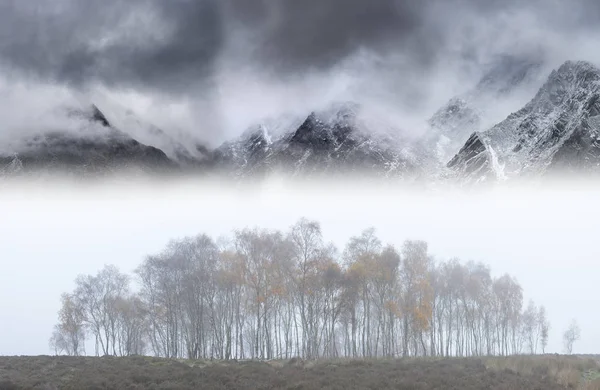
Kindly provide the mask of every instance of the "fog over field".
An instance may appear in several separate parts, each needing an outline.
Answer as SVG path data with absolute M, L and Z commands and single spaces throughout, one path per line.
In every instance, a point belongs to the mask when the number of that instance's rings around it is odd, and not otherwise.
M 524 290 L 524 306 L 530 298 L 546 308 L 551 327 L 547 352 L 562 352 L 562 334 L 573 318 L 581 327 L 581 340 L 575 343 L 575 353 L 596 353 L 600 348 L 600 336 L 597 331 L 596 296 L 594 292 L 600 267 L 600 248 L 597 244 L 599 211 L 595 205 L 600 187 L 575 185 L 540 189 L 530 188 L 492 189 L 476 193 L 411 191 L 404 188 L 355 183 L 304 185 L 272 181 L 259 186 L 247 187 L 210 184 L 173 183 L 168 187 L 158 183 L 96 184 L 75 186 L 23 184 L 4 188 L 0 196 L 0 212 L 2 216 L 0 252 L 4 263 L 0 279 L 0 353 L 6 355 L 34 355 L 50 353 L 48 341 L 60 307 L 60 294 L 73 290 L 75 277 L 80 274 L 94 274 L 106 264 L 116 265 L 121 271 L 130 274 L 147 255 L 159 253 L 171 239 L 205 233 L 216 239 L 231 234 L 234 229 L 253 227 L 286 230 L 303 216 L 320 222 L 325 240 L 331 240 L 341 251 L 350 237 L 359 235 L 365 228 L 374 227 L 379 238 L 399 249 L 406 239 L 427 240 L 430 253 L 440 261 L 456 257 L 464 261 L 480 261 L 490 266 L 494 277 L 507 273 L 517 278 Z

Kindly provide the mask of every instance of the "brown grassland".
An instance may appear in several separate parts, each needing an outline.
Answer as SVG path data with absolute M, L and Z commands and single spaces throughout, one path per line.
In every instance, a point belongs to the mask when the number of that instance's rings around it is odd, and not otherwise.
M 47 390 L 62 389 L 294 389 L 467 389 L 537 389 L 541 390 L 564 389 L 600 389 L 600 366 L 598 358 L 589 356 L 570 356 L 544 355 L 488 358 L 385 359 L 375 360 L 273 361 L 266 362 L 252 361 L 195 361 L 173 360 L 139 356 L 123 358 L 111 357 L 0 357 L 0 390 L 33 389 Z

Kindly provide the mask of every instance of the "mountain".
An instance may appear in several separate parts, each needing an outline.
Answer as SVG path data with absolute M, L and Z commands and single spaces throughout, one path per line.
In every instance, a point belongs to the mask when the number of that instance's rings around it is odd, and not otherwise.
M 516 107 L 512 106 L 516 101 L 519 105 L 519 95 L 530 97 L 542 83 L 541 79 L 543 64 L 539 56 L 526 56 L 504 55 L 493 59 L 488 65 L 483 66 L 483 75 L 477 84 L 465 93 L 452 98 L 429 119 L 428 124 L 430 128 L 429 139 L 429 147 L 434 150 L 440 162 L 447 163 L 465 143 L 474 132 L 480 131 L 496 123 Z
M 373 177 L 436 182 L 447 178 L 469 183 L 488 182 L 519 177 L 527 178 L 566 172 L 600 172 L 600 70 L 590 63 L 569 61 L 553 71 L 537 90 L 535 96 L 513 113 L 488 126 L 491 110 L 503 111 L 492 106 L 511 99 L 534 85 L 540 66 L 539 62 L 508 58 L 492 66 L 477 85 L 467 93 L 452 99 L 429 120 L 429 133 L 422 139 L 390 123 L 385 114 L 352 102 L 343 102 L 303 115 L 266 120 L 213 150 L 202 147 L 188 137 L 168 133 L 138 118 L 132 112 L 105 105 L 102 111 L 94 105 L 63 109 L 59 121 L 42 122 L 44 130 L 11 139 L 0 150 L 0 175 L 7 176 L 35 172 L 58 171 L 74 174 L 95 175 L 120 171 L 183 173 L 186 169 L 195 174 L 212 173 L 235 178 L 252 178 L 274 173 L 298 177 L 354 173 Z
M 284 172 L 293 176 L 311 176 L 323 174 L 354 173 L 388 177 L 414 178 L 422 174 L 420 163 L 409 143 L 405 143 L 397 134 L 373 131 L 361 117 L 362 106 L 352 103 L 339 103 L 319 112 L 313 112 L 298 124 L 291 123 L 287 130 L 280 127 L 275 131 L 270 130 L 275 126 L 263 124 L 249 130 L 238 139 L 224 144 L 214 152 L 214 166 L 230 172 L 235 176 L 263 175 L 272 172 Z
M 144 120 L 138 116 L 131 110 L 124 107 L 104 94 L 96 93 L 93 97 L 94 104 L 98 105 L 107 119 L 115 128 L 124 130 L 132 138 L 145 145 L 154 147 L 163 151 L 169 158 L 175 162 L 182 168 L 194 169 L 200 166 L 202 160 L 206 158 L 206 154 L 203 150 L 202 146 L 197 144 L 192 138 L 181 134 L 172 129 L 168 132 Z
M 439 161 L 445 162 L 464 144 L 466 136 L 480 129 L 482 120 L 480 111 L 471 106 L 469 102 L 463 98 L 459 97 L 453 97 L 445 106 L 440 109 L 432 116 L 428 122 L 431 129 L 430 135 L 431 139 L 429 142 L 430 148 L 434 150 Z
M 273 152 L 273 143 L 281 144 L 283 138 L 290 132 L 297 128 L 303 123 L 303 119 L 295 116 L 285 115 L 277 118 L 270 118 L 263 120 L 263 122 L 248 129 L 240 136 L 224 143 L 219 147 L 211 152 L 210 169 L 217 171 L 222 174 L 238 177 L 249 176 L 268 173 L 267 160 Z
M 12 142 L 10 146 L 11 151 L 0 156 L 0 174 L 12 176 L 22 174 L 49 172 L 58 172 L 77 175 L 95 175 L 121 171 L 128 171 L 150 173 L 171 172 L 177 169 L 176 164 L 167 157 L 160 149 L 142 144 L 123 132 L 113 127 L 106 117 L 95 105 L 83 109 L 79 108 L 66 108 L 66 115 L 76 126 L 68 130 L 58 129 L 30 135 Z
M 533 99 L 521 109 L 486 131 L 473 133 L 467 142 L 447 165 L 463 180 L 478 182 L 484 180 L 517 177 L 538 177 L 542 175 L 565 173 L 588 173 L 600 171 L 600 69 L 589 63 L 568 61 L 552 72 L 545 83 L 539 90 Z

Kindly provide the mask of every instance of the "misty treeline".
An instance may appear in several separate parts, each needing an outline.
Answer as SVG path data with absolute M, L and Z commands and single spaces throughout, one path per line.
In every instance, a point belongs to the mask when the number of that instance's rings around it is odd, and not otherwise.
M 342 252 L 324 241 L 319 223 L 302 218 L 286 232 L 252 229 L 235 231 L 229 240 L 217 242 L 206 235 L 174 240 L 159 254 L 147 257 L 130 278 L 113 266 L 106 266 L 95 275 L 78 276 L 74 292 L 63 295 L 59 317 L 50 344 L 57 354 L 84 355 L 86 343 L 93 346 L 95 355 L 151 355 L 176 358 L 250 359 L 356 357 L 501 355 L 543 352 L 547 344 L 549 325 L 544 308 L 530 303 L 524 308 L 522 287 L 509 275 L 493 278 L 487 265 L 471 262 L 463 264 L 457 259 L 437 263 L 428 252 L 428 244 L 422 241 L 406 241 L 399 249 L 383 245 L 372 228 L 350 239 Z

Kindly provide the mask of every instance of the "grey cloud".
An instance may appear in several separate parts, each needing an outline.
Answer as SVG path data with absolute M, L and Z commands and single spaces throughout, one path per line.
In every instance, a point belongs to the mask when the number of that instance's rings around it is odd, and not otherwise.
M 307 67 L 324 68 L 331 66 L 361 47 L 376 51 L 387 50 L 396 45 L 400 46 L 420 27 L 421 19 L 420 10 L 425 2 L 384 0 L 310 0 L 308 1 L 249 1 L 242 7 L 237 7 L 241 2 L 230 1 L 230 8 L 236 16 L 244 22 L 247 28 L 254 29 L 258 26 L 266 26 L 259 40 L 257 54 L 258 58 L 267 58 L 270 65 L 278 69 L 302 70 Z
M 167 89 L 174 89 L 187 87 L 210 74 L 212 64 L 223 43 L 222 19 L 216 0 L 194 1 L 177 0 L 171 1 L 149 0 L 63 0 L 48 2 L 43 0 L 19 1 L 4 0 L 0 5 L 0 60 L 6 65 L 39 77 L 68 83 L 76 86 L 95 80 L 108 84 L 144 86 Z M 120 31 L 116 39 L 100 47 L 94 43 L 114 32 L 120 23 L 131 17 L 143 18 L 149 9 L 158 13 L 160 24 L 145 26 L 141 41 L 132 37 L 132 31 Z M 143 34 L 148 35 L 149 42 L 143 43 Z M 158 35 L 159 39 L 149 40 L 152 34 Z
M 469 18 L 492 20 L 498 14 L 527 8 L 534 11 L 543 26 L 557 30 L 564 30 L 595 26 L 600 19 L 598 2 L 594 0 L 534 0 L 526 3 L 517 0 L 138 0 L 0 0 L 0 64 L 33 76 L 78 86 L 95 81 L 111 86 L 123 86 L 177 93 L 196 90 L 200 87 L 209 87 L 218 59 L 233 38 L 247 37 L 243 45 L 251 49 L 228 56 L 228 61 L 241 64 L 255 64 L 278 75 L 297 74 L 310 69 L 327 70 L 361 48 L 384 56 L 393 53 L 402 53 L 409 63 L 423 68 L 446 60 L 447 49 L 455 35 L 456 27 Z M 467 41 L 459 54 L 466 58 L 475 50 Z M 114 33 L 118 37 L 101 46 L 98 41 Z M 529 26 L 509 26 L 513 29 L 525 29 Z M 475 29 L 470 34 L 471 38 L 481 33 Z M 125 24 L 130 18 L 137 22 Z
M 420 25 L 420 10 L 426 2 L 390 0 L 309 0 L 305 1 L 233 0 L 128 0 L 62 0 L 50 2 L 42 0 L 4 0 L 0 5 L 0 57 L 4 64 L 36 76 L 77 85 L 93 80 L 109 84 L 124 84 L 179 91 L 206 79 L 210 75 L 216 59 L 227 42 L 228 28 L 244 28 L 254 40 L 248 43 L 256 48 L 248 58 L 235 58 L 239 62 L 252 61 L 282 73 L 312 68 L 324 69 L 336 63 L 359 48 L 374 50 L 388 50 L 391 44 L 402 45 Z M 160 39 L 146 45 L 132 39 L 126 30 L 118 40 L 100 48 L 93 45 L 93 41 L 111 33 L 127 16 L 143 13 L 150 8 L 158 15 L 159 22 L 155 29 L 165 28 Z M 416 57 L 425 52 L 426 45 L 421 44 Z M 147 34 L 156 33 L 150 25 Z

